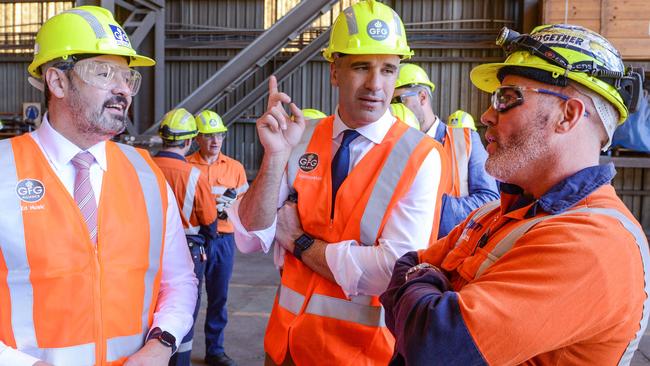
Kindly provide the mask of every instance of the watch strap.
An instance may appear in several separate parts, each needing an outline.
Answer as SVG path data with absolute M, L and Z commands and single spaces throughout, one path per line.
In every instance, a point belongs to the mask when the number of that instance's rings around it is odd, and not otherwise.
M 302 253 L 311 247 L 315 241 L 315 239 L 309 235 L 304 233 L 294 241 L 294 247 L 293 254 L 297 259 L 302 261 Z

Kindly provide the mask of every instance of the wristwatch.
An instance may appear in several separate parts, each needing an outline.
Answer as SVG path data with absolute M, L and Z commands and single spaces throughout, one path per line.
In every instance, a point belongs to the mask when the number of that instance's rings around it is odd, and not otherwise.
M 162 330 L 158 327 L 154 327 L 150 332 L 149 336 L 147 337 L 147 341 L 152 339 L 156 339 L 162 344 L 167 347 L 170 347 L 173 355 L 175 353 L 177 348 L 176 345 L 176 339 L 171 333 Z
M 421 270 L 428 269 L 441 273 L 440 269 L 439 269 L 435 266 L 429 263 L 424 262 L 419 264 L 418 264 L 410 268 L 409 269 L 405 275 L 405 281 L 408 281 L 409 277 L 413 274 Z
M 294 241 L 294 247 L 293 254 L 297 259 L 302 260 L 302 253 L 311 247 L 316 240 L 307 234 L 303 234 Z

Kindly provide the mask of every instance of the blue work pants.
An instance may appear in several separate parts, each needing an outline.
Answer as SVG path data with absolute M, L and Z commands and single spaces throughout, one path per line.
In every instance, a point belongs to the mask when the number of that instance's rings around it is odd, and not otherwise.
M 215 356 L 224 353 L 224 332 L 227 322 L 227 310 L 226 306 L 229 282 L 231 278 L 233 269 L 235 241 L 233 233 L 227 233 L 223 234 L 218 234 L 217 238 L 210 241 L 206 249 L 208 257 L 205 270 L 205 278 L 207 297 L 207 307 L 205 327 L 206 351 L 206 356 Z

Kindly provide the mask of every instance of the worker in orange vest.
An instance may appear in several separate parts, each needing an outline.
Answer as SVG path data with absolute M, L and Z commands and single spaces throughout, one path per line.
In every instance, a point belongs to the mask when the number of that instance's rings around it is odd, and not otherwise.
M 420 130 L 434 138 L 444 146 L 445 156 L 451 169 L 445 173 L 449 175 L 448 185 L 443 187 L 441 209 L 439 216 L 440 228 L 436 239 L 447 235 L 456 225 L 464 220 L 470 212 L 486 203 L 499 198 L 498 190 L 494 179 L 486 173 L 484 166 L 487 154 L 478 134 L 470 128 L 456 128 L 446 125 L 432 110 L 433 103 L 432 94 L 435 89 L 435 84 L 431 82 L 425 70 L 414 64 L 400 64 L 399 76 L 396 82 L 393 103 L 401 102 L 414 112 L 420 123 Z
M 395 343 L 384 323 L 383 311 L 377 297 L 386 287 L 396 258 L 409 251 L 426 248 L 432 230 L 438 183 L 441 178 L 441 145 L 418 130 L 398 121 L 389 110 L 400 60 L 412 56 L 402 21 L 389 6 L 373 0 L 359 1 L 343 11 L 333 25 L 329 44 L 323 53 L 330 66 L 332 84 L 339 89 L 339 100 L 335 114 L 306 122 L 296 104 L 290 104 L 292 118 L 286 114 L 282 105 L 291 103 L 290 97 L 278 91 L 276 78 L 270 77 L 268 109 L 257 121 L 257 130 L 265 151 L 259 172 L 248 193 L 230 209 L 232 216 L 238 216 L 237 245 L 243 251 L 267 250 L 275 238 L 275 264 L 282 267 L 281 283 L 265 334 L 266 365 L 379 365 L 388 363 Z
M 125 129 L 128 109 L 140 86 L 141 74 L 131 67 L 154 65 L 154 60 L 137 54 L 125 33 L 107 9 L 91 6 L 82 6 L 62 12 L 49 19 L 37 32 L 34 58 L 28 68 L 32 78 L 43 84 L 48 111 L 37 131 L 0 142 L 2 185 L 0 237 L 0 364 L 14 366 L 81 365 L 166 365 L 192 324 L 192 313 L 197 297 L 197 284 L 173 193 L 147 151 L 107 141 Z
M 235 362 L 224 352 L 224 331 L 227 324 L 227 309 L 226 305 L 228 290 L 228 285 L 232 274 L 235 242 L 232 225 L 225 210 L 247 191 L 248 185 L 244 167 L 241 163 L 227 156 L 221 151 L 223 142 L 226 136 L 227 128 L 218 114 L 207 109 L 195 115 L 195 119 L 198 130 L 197 141 L 200 149 L 186 159 L 202 172 L 207 178 L 210 185 L 218 213 L 217 228 L 214 239 L 210 240 L 207 246 L 207 261 L 205 271 L 205 278 L 207 297 L 207 307 L 205 327 L 206 350 L 205 361 L 211 366 L 234 366 Z
M 640 225 L 619 198 L 610 183 L 615 173 L 614 164 L 599 165 L 599 150 L 608 148 L 617 125 L 624 122 L 641 94 L 641 75 L 625 67 L 617 50 L 602 36 L 581 26 L 559 24 L 536 27 L 530 34 L 519 34 L 504 27 L 497 41 L 509 54 L 504 62 L 480 65 L 472 70 L 470 77 L 476 87 L 492 94 L 491 105 L 480 118 L 485 127 L 488 155 L 485 169 L 501 183 L 501 198 L 476 210 L 447 236 L 425 251 L 408 253 L 397 261 L 390 285 L 380 299 L 386 310 L 386 323 L 396 338 L 395 354 L 389 365 L 629 365 L 647 325 L 650 305 L 650 256 L 647 239 Z
M 175 195 L 187 241 L 194 265 L 194 272 L 198 280 L 198 296 L 193 315 L 194 322 L 196 322 L 201 301 L 201 289 L 207 256 L 206 251 L 207 242 L 216 239 L 217 211 L 207 178 L 200 170 L 186 161 L 185 156 L 190 149 L 194 138 L 198 133 L 196 123 L 193 115 L 183 108 L 170 110 L 164 117 L 159 129 L 159 134 L 162 139 L 162 148 L 153 158 L 163 173 Z M 182 340 L 177 352 L 172 356 L 169 366 L 190 366 L 191 362 L 190 358 L 193 344 L 194 325 Z

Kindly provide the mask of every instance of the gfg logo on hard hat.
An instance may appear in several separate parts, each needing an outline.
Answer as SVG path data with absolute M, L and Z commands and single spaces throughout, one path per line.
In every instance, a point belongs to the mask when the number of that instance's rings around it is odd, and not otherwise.
M 110 24 L 109 25 L 112 33 L 116 43 L 118 45 L 131 48 L 130 42 L 126 33 L 122 28 L 116 25 Z
M 33 179 L 22 179 L 16 186 L 16 193 L 21 200 L 27 202 L 32 203 L 41 200 L 44 195 L 45 191 L 44 185 L 40 181 Z
M 374 40 L 378 41 L 382 41 L 386 39 L 389 35 L 390 31 L 388 25 L 383 21 L 379 19 L 375 19 L 368 23 L 367 28 L 367 34 Z

